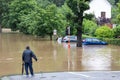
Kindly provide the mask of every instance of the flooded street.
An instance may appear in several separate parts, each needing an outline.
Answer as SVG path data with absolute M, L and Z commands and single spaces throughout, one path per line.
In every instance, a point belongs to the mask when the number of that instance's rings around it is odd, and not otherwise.
M 28 36 L 21 34 L 11 34 L 3 33 L 5 34 L 0 34 L 0 76 L 7 75 L 17 74 L 21 74 L 22 62 L 22 58 L 21 58 L 23 50 L 24 50 L 27 45 L 29 45 L 38 58 L 38 60 L 36 63 L 33 59 L 33 67 L 35 72 L 48 72 L 67 71 L 91 71 L 98 70 L 96 71 L 103 70 L 113 70 L 120 70 L 120 46 L 106 45 L 93 45 L 85 46 L 84 44 L 82 48 L 76 48 L 75 43 L 71 43 L 70 48 L 68 48 L 68 44 L 66 43 L 59 43 L 56 41 L 50 41 L 39 38 L 38 37 Z

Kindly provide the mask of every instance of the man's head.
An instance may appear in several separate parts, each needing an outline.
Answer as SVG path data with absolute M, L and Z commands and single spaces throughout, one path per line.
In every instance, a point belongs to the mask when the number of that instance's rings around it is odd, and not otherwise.
M 30 49 L 29 45 L 28 47 L 27 45 L 26 49 Z

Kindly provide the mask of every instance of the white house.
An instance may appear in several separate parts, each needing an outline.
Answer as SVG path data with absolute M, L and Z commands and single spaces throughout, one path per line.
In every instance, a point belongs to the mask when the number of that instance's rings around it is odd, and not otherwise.
M 87 13 L 93 13 L 97 19 L 99 17 L 111 18 L 111 7 L 112 7 L 110 3 L 106 0 L 91 0 L 90 5 L 89 3 L 90 9 L 84 12 Z

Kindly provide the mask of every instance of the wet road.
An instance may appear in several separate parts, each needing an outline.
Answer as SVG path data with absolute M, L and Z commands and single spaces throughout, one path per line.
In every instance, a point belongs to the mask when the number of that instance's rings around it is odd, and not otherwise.
M 89 71 L 87 72 L 61 72 L 47 73 L 43 73 L 35 74 L 35 76 L 34 77 L 28 76 L 30 77 L 26 77 L 25 75 L 20 76 L 22 75 L 7 76 L 3 76 L 5 77 L 1 78 L 1 80 L 120 80 L 120 75 L 119 77 L 120 73 L 119 71 Z
M 17 74 L 21 74 L 21 63 L 22 65 L 21 56 L 23 51 L 28 44 L 37 56 L 38 58 L 38 62 L 33 62 L 34 71 L 37 73 L 42 71 L 43 72 L 51 72 L 66 71 L 70 71 L 68 72 L 75 71 L 99 71 L 108 70 L 106 71 L 120 70 L 120 48 L 119 46 L 107 45 L 93 45 L 85 46 L 84 44 L 82 48 L 78 48 L 74 47 L 77 45 L 75 43 L 71 43 L 71 47 L 69 49 L 67 43 L 59 43 L 56 41 L 49 41 L 38 37 L 28 36 L 21 34 L 0 34 L 0 72 L 0 76 L 7 75 Z

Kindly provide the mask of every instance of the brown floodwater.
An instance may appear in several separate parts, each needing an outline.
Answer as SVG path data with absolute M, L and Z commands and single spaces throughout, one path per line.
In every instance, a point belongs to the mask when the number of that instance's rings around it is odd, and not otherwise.
M 75 43 L 71 43 L 69 49 L 67 43 L 59 43 L 56 41 L 49 41 L 38 37 L 30 36 L 22 34 L 13 34 L 3 33 L 1 34 L 0 35 L 0 76 L 7 75 L 17 74 L 21 74 L 22 60 L 21 56 L 23 51 L 27 45 L 29 45 L 38 58 L 38 60 L 36 63 L 33 59 L 33 64 L 34 72 L 38 73 L 39 72 L 49 72 L 68 71 L 87 71 L 112 70 L 120 70 L 120 46 L 108 45 L 93 45 L 85 46 L 84 44 L 82 48 L 77 48 Z

